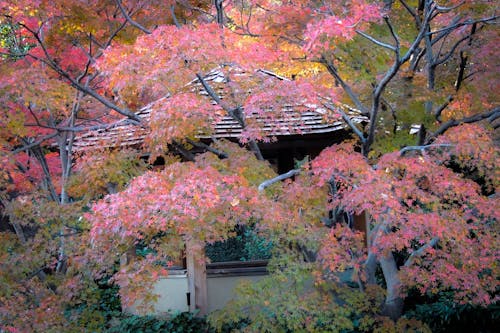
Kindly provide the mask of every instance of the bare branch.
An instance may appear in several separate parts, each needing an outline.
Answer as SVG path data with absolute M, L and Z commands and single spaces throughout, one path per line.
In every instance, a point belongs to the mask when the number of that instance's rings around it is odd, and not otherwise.
M 170 7 L 170 12 L 174 23 L 177 28 L 181 28 L 181 26 L 176 16 L 175 11 L 175 4 L 172 4 Z
M 89 87 L 85 85 L 83 85 L 70 75 L 64 70 L 52 59 L 38 33 L 39 32 L 34 31 L 25 25 L 21 23 L 19 24 L 32 34 L 37 41 L 41 48 L 45 56 L 45 59 L 35 56 L 32 54 L 28 54 L 28 56 L 38 61 L 42 62 L 48 66 L 60 75 L 68 80 L 73 87 L 81 91 L 87 95 L 91 96 L 105 106 L 123 115 L 140 123 L 141 119 L 134 113 L 128 110 L 119 107 L 102 96 Z
M 395 31 L 391 23 L 390 22 L 388 17 L 384 17 L 384 21 L 385 21 L 390 31 L 391 35 L 395 41 L 396 43 L 392 50 L 397 53 L 399 54 L 400 42 L 399 38 L 395 32 Z
M 449 60 L 456 50 L 461 43 L 467 40 L 472 37 L 469 35 L 467 36 L 462 38 L 456 42 L 446 55 L 441 58 L 442 59 L 438 59 L 432 64 L 435 66 L 441 65 Z
M 45 141 L 53 138 L 57 136 L 59 134 L 56 132 L 42 137 L 35 141 L 31 143 L 26 143 L 23 146 L 12 151 L 13 154 L 16 154 L 25 151 L 29 150 L 39 145 Z
M 319 62 L 325 65 L 330 74 L 334 77 L 351 99 L 356 106 L 361 112 L 362 115 L 367 116 L 369 115 L 369 111 L 367 109 L 362 103 L 358 96 L 354 92 L 351 88 L 340 76 L 332 62 L 328 60 L 324 55 Z
M 436 10 L 440 13 L 447 13 L 453 10 L 462 6 L 465 2 L 466 1 L 463 1 L 457 4 L 458 5 L 448 7 L 436 5 Z
M 195 74 L 202 85 L 204 89 L 214 101 L 226 111 L 232 118 L 238 122 L 240 126 L 244 129 L 246 128 L 246 123 L 242 113 L 242 109 L 240 106 L 233 108 L 229 107 L 217 94 L 206 81 L 200 73 Z M 255 140 L 249 140 L 248 144 L 250 148 L 254 153 L 258 160 L 264 160 L 263 156 Z
M 292 177 L 300 173 L 300 169 L 293 169 L 284 174 L 282 174 L 274 178 L 267 180 L 263 182 L 258 186 L 258 191 L 262 191 L 266 188 L 275 183 Z
M 356 34 L 357 33 L 377 45 L 388 49 L 394 51 L 396 50 L 396 47 L 392 45 L 382 42 L 367 34 L 359 30 L 356 30 Z
M 449 103 L 453 101 L 453 96 L 450 95 L 444 103 L 438 108 L 434 111 L 434 114 L 437 121 L 441 122 L 441 115 L 444 110 L 448 107 Z
M 419 22 L 420 21 L 418 16 L 414 10 L 405 2 L 407 1 L 400 0 L 400 2 L 410 14 L 415 20 L 417 22 L 417 26 Z
M 363 145 L 363 154 L 368 154 L 370 147 L 374 140 L 377 118 L 382 94 L 388 84 L 400 69 L 401 65 L 408 61 L 424 37 L 426 32 L 426 28 L 430 19 L 431 11 L 427 3 L 425 12 L 426 12 L 418 34 L 404 56 L 400 57 L 400 52 L 399 39 L 394 30 L 388 18 L 384 18 L 397 44 L 396 47 L 394 63 L 384 76 L 378 83 L 375 88 L 372 97 L 372 106 L 370 112 L 370 122 L 368 135 Z
M 452 119 L 448 121 L 443 124 L 434 132 L 427 138 L 426 143 L 430 143 L 434 138 L 446 132 L 449 128 L 457 126 L 464 123 L 472 123 L 480 121 L 488 118 L 497 116 L 500 112 L 500 107 L 498 106 L 483 113 L 482 113 L 456 120 Z
M 123 5 L 121 0 L 115 0 L 122 14 L 126 20 L 127 21 L 133 26 L 146 33 L 147 34 L 151 34 L 151 31 L 146 28 L 137 22 L 133 20 L 127 12 Z
M 355 125 L 351 120 L 347 114 L 341 109 L 339 108 L 335 108 L 329 104 L 327 103 L 323 103 L 324 106 L 330 110 L 334 112 L 339 112 L 341 115 L 343 119 L 353 131 L 359 138 L 362 143 L 363 143 L 367 140 L 366 139 L 363 134 Z
M 427 144 L 429 145 L 415 146 L 409 146 L 405 147 L 400 150 L 400 155 L 403 156 L 408 152 L 411 151 L 418 151 L 422 152 L 428 149 L 435 148 L 447 148 L 455 146 L 451 144 Z
M 196 76 L 202 85 L 204 89 L 215 102 L 220 106 L 233 118 L 238 122 L 240 126 L 245 127 L 246 125 L 243 118 L 239 115 L 237 113 L 238 108 L 232 108 L 225 103 L 212 88 L 206 81 L 200 73 L 197 73 Z
M 447 33 L 455 29 L 463 26 L 475 24 L 480 23 L 484 23 L 493 21 L 497 20 L 500 16 L 500 15 L 494 15 L 496 16 L 492 16 L 485 18 L 474 20 L 470 19 L 462 22 L 455 23 L 443 28 L 432 31 L 427 32 L 428 35 L 432 35 L 442 33 Z

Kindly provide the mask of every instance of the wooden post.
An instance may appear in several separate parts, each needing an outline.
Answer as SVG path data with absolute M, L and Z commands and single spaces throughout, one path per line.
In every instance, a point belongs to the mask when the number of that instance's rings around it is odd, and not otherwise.
M 371 245 L 369 243 L 368 235 L 369 225 L 369 217 L 368 217 L 366 212 L 362 212 L 362 213 L 358 215 L 354 215 L 353 218 L 354 218 L 353 229 L 365 233 L 365 245 L 367 246 Z
M 198 315 L 201 316 L 206 315 L 208 311 L 207 284 L 206 271 L 206 267 L 204 255 L 204 244 L 197 244 L 192 241 L 188 241 L 186 245 L 186 261 L 188 281 L 188 288 L 190 295 L 189 297 L 190 301 L 189 307 L 190 311 L 198 310 Z

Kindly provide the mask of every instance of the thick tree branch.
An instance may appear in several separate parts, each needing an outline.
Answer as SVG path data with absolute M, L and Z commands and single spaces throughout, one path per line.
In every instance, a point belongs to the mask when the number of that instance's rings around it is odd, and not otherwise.
M 190 139 L 185 140 L 190 144 L 195 147 L 201 148 L 208 151 L 213 153 L 219 157 L 221 159 L 223 159 L 228 158 L 228 154 L 203 143 L 204 142 L 197 142 Z
M 274 178 L 267 180 L 263 182 L 258 186 L 258 190 L 261 191 L 275 183 L 292 177 L 300 173 L 300 169 L 293 169 L 284 174 L 282 174 Z
M 458 92 L 465 78 L 465 71 L 467 66 L 468 58 L 469 57 L 465 56 L 463 51 L 461 51 L 460 54 L 460 60 L 459 69 L 457 77 L 457 79 L 454 85 L 455 87 L 455 91 Z
M 172 146 L 178 151 L 181 156 L 182 156 L 187 160 L 193 162 L 195 161 L 195 155 L 189 151 L 180 143 L 174 140 L 172 142 Z
M 412 265 L 416 258 L 422 256 L 427 249 L 436 246 L 439 241 L 439 237 L 435 237 L 428 243 L 421 247 L 417 250 L 411 253 L 411 254 L 404 264 L 405 267 L 408 267 Z
M 400 57 L 400 45 L 399 38 L 395 32 L 393 27 L 388 18 L 384 18 L 385 21 L 396 44 L 394 63 L 381 80 L 376 84 L 372 97 L 372 106 L 370 112 L 370 122 L 368 135 L 364 144 L 363 145 L 363 154 L 367 155 L 374 140 L 374 137 L 376 128 L 377 116 L 382 95 L 386 87 L 399 70 L 402 64 L 406 63 L 414 53 L 420 43 L 425 35 L 432 11 L 429 4 L 425 4 L 425 14 L 418 34 L 413 42 L 408 49 L 404 56 Z
M 216 14 L 216 20 L 218 24 L 221 28 L 224 26 L 224 17 L 223 0 L 214 0 L 214 4 L 216 9 L 217 16 Z
M 435 148 L 447 148 L 455 146 L 451 144 L 427 144 L 429 145 L 415 146 L 409 146 L 405 147 L 400 150 L 400 155 L 403 156 L 408 152 L 417 150 L 418 151 L 422 152 L 428 149 Z
M 495 116 L 500 113 L 500 107 L 498 106 L 483 113 L 482 113 L 456 120 L 452 119 L 444 123 L 434 132 L 430 134 L 426 141 L 426 144 L 430 143 L 433 139 L 447 131 L 449 128 L 457 126 L 464 123 L 472 123 L 476 122 Z
M 398 319 L 401 315 L 403 308 L 403 300 L 400 294 L 400 290 L 399 290 L 401 283 L 397 266 L 393 254 L 389 250 L 389 252 L 380 256 L 379 259 L 380 264 L 386 283 L 387 287 L 387 291 L 386 298 L 384 306 L 384 314 L 388 316 L 394 320 Z
M 434 115 L 437 121 L 441 122 L 441 115 L 442 113 L 448 106 L 453 100 L 453 96 L 450 95 L 444 103 L 434 111 Z
M 387 85 L 397 73 L 403 61 L 400 58 L 400 50 L 399 39 L 396 35 L 388 19 L 386 17 L 385 20 L 393 36 L 396 43 L 396 47 L 394 51 L 395 55 L 394 63 L 381 80 L 375 87 L 372 97 L 372 106 L 370 112 L 370 122 L 369 126 L 368 135 L 365 140 L 363 144 L 363 153 L 365 156 L 368 154 L 370 147 L 374 140 L 374 138 L 376 127 L 377 116 L 379 108 L 382 95 Z M 411 49 L 407 51 L 410 52 Z

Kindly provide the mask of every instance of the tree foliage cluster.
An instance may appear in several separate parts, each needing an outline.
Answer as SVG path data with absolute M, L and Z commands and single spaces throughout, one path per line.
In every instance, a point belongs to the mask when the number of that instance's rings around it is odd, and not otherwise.
M 0 191 L 2 222 L 0 237 L 0 330 L 11 332 L 68 332 L 104 330 L 114 310 L 107 310 L 102 284 L 119 286 L 122 304 L 156 299 L 148 291 L 190 242 L 201 256 L 204 244 L 227 240 L 238 226 L 248 225 L 273 244 L 272 274 L 257 285 L 242 286 L 239 298 L 210 320 L 220 329 L 228 321 L 249 323 L 241 330 L 317 332 L 429 330 L 409 315 L 422 319 L 423 303 L 406 312 L 409 303 L 444 298 L 440 303 L 494 310 L 499 298 L 498 188 L 500 183 L 498 133 L 500 67 L 498 10 L 492 2 L 477 0 L 320 1 L 232 0 L 88 0 L 21 0 L 0 2 Z M 262 124 L 282 118 L 284 108 L 292 108 L 296 118 L 313 107 L 322 112 L 326 121 L 343 120 L 352 133 L 352 140 L 325 149 L 315 158 L 290 171 L 295 180 L 277 176 L 263 157 L 258 143 L 272 141 Z M 116 148 L 76 152 L 74 142 L 84 133 L 112 128 L 119 120 L 150 130 L 139 151 Z M 221 140 L 199 141 L 199 132 L 210 138 L 214 124 L 223 116 L 229 117 L 244 129 L 238 143 Z M 145 152 L 166 162 L 163 170 L 150 169 L 141 159 Z M 223 89 L 204 78 L 215 68 L 225 75 Z M 137 245 L 148 247 L 147 255 L 119 263 Z M 366 232 L 353 229 L 353 215 L 367 216 Z M 363 125 L 352 122 L 346 110 L 355 110 L 368 120 Z M 148 123 L 135 112 L 148 103 L 153 109 Z M 243 74 L 260 70 L 273 71 L 271 77 Z M 300 128 L 282 128 L 287 133 L 300 134 Z M 196 79 L 198 92 L 186 84 Z

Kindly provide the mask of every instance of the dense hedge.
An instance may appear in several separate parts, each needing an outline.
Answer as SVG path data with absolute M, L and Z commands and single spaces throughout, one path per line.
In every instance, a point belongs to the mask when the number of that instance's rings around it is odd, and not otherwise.
M 208 244 L 205 249 L 207 257 L 213 262 L 242 261 L 268 259 L 271 257 L 272 243 L 256 233 L 256 231 L 249 227 L 240 226 L 236 231 L 236 236 L 229 239 L 223 242 L 216 242 L 213 244 Z

